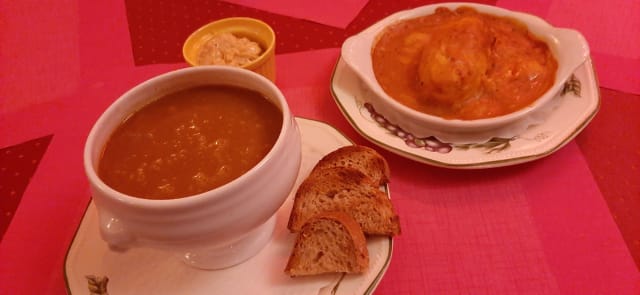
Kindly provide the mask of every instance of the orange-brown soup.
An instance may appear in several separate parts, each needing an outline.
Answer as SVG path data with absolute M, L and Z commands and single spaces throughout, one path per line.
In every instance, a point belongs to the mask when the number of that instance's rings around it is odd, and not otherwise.
M 470 7 L 461 7 L 453 11 L 439 6 L 434 14 L 398 22 L 390 26 L 382 32 L 372 50 L 373 69 L 377 80 L 387 94 L 402 104 L 421 112 L 449 119 L 471 120 L 494 117 L 514 112 L 531 104 L 549 89 L 554 82 L 557 63 L 546 43 L 529 32 L 525 25 L 513 19 L 481 13 Z
M 272 148 L 281 130 L 283 118 L 281 110 L 258 92 L 235 87 L 211 85 L 187 89 L 159 98 L 134 113 L 113 132 L 105 146 L 98 168 L 98 175 L 106 184 L 118 191 L 136 197 L 151 199 L 171 199 L 189 196 L 207 191 L 223 185 L 237 178 L 256 165 Z

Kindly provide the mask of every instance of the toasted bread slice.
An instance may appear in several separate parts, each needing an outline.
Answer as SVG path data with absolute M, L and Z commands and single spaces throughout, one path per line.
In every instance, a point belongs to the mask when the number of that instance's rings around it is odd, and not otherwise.
M 400 233 L 399 219 L 390 200 L 387 196 L 372 179 L 357 169 L 349 167 L 334 167 L 316 171 L 301 184 L 296 193 L 288 227 L 293 232 L 299 232 L 304 224 L 312 217 L 325 211 L 342 211 L 350 214 L 358 222 L 365 233 L 371 235 L 383 235 L 394 236 Z
M 351 167 L 359 170 L 370 177 L 379 185 L 383 185 L 389 182 L 390 176 L 390 170 L 387 161 L 375 150 L 365 146 L 356 145 L 342 147 L 326 155 L 317 163 L 312 172 L 328 168 L 337 167 Z
M 350 273 L 363 273 L 368 267 L 369 259 L 365 236 L 357 222 L 347 213 L 336 211 L 316 215 L 305 223 L 296 239 L 290 258 L 284 272 L 293 277 L 300 276 L 339 272 Z

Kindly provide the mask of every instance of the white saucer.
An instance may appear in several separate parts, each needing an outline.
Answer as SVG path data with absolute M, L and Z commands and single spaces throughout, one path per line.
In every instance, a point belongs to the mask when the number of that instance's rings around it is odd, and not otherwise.
M 293 245 L 295 236 L 286 229 L 293 199 L 295 188 L 278 212 L 275 232 L 269 244 L 258 254 L 242 264 L 226 269 L 214 271 L 199 270 L 188 266 L 182 262 L 181 258 L 158 250 L 141 248 L 133 249 L 126 252 L 113 252 L 99 236 L 96 210 L 93 202 L 89 205 L 66 256 L 65 263 L 65 279 L 69 294 L 89 294 L 92 287 L 94 294 L 134 294 L 324 294 L 371 294 L 383 276 L 390 262 L 393 246 L 392 238 L 382 237 L 368 238 L 368 248 L 370 256 L 370 266 L 365 274 L 344 276 L 337 274 L 296 278 L 291 278 L 283 272 Z M 295 187 L 307 176 L 311 169 L 321 157 L 338 148 L 353 143 L 336 129 L 324 123 L 306 119 L 296 118 L 302 137 L 302 164 Z
M 473 169 L 506 166 L 532 161 L 546 156 L 554 152 L 572 140 L 588 124 L 598 111 L 600 104 L 600 95 L 595 73 L 590 59 L 577 69 L 571 84 L 564 87 L 568 91 L 563 95 L 559 94 L 553 99 L 559 101 L 556 108 L 543 123 L 529 128 L 521 134 L 511 138 L 494 138 L 488 142 L 475 144 L 449 144 L 440 142 L 431 137 L 417 139 L 376 113 L 369 105 L 364 103 L 364 97 L 369 94 L 363 83 L 349 67 L 339 58 L 332 76 L 331 83 L 332 94 L 339 108 L 356 131 L 373 143 L 394 153 L 413 160 L 441 167 L 464 169 Z

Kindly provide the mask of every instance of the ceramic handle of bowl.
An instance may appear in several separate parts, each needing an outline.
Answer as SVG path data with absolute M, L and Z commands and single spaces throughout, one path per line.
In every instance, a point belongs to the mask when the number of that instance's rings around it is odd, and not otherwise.
M 108 210 L 103 209 L 99 211 L 100 232 L 102 237 L 109 245 L 112 250 L 125 251 L 129 248 L 131 248 L 135 241 L 135 237 L 128 231 L 125 223 Z
M 590 49 L 586 40 L 582 34 L 576 30 L 563 28 L 556 28 L 554 34 L 558 46 L 563 48 L 558 56 L 559 60 L 567 64 L 567 71 L 572 73 L 574 71 L 587 60 L 590 54 Z

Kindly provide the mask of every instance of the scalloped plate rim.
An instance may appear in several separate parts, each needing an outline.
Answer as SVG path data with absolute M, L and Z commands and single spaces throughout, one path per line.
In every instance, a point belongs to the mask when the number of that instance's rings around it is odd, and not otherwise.
M 338 80 L 344 75 L 348 75 L 362 83 L 340 56 L 335 65 L 331 76 L 330 89 L 331 94 L 340 111 L 350 124 L 358 133 L 371 142 L 391 152 L 406 158 L 419 162 L 439 167 L 458 169 L 480 169 L 509 166 L 537 160 L 552 154 L 573 140 L 590 122 L 595 116 L 599 110 L 601 101 L 597 77 L 591 59 L 587 59 L 575 72 L 585 71 L 588 81 L 582 81 L 582 88 L 588 87 L 595 95 L 580 99 L 589 99 L 589 104 L 585 108 L 586 113 L 577 121 L 575 126 L 561 126 L 560 128 L 573 129 L 568 135 L 564 136 L 556 143 L 538 152 L 499 159 L 479 159 L 462 163 L 453 161 L 447 158 L 437 159 L 432 152 L 415 148 L 407 152 L 403 141 L 387 133 L 384 137 L 375 134 L 371 134 L 363 129 L 377 123 L 357 118 L 360 113 L 355 113 L 344 104 L 352 103 L 355 98 L 353 93 L 342 94 L 345 90 L 341 88 L 343 81 Z M 560 111 L 556 109 L 554 113 Z M 541 126 L 546 125 L 542 122 Z

